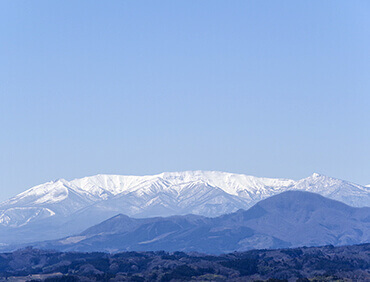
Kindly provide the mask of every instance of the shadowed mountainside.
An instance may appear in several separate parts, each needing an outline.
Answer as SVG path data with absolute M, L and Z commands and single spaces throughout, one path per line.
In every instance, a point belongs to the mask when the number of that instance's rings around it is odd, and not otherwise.
M 48 241 L 34 244 L 38 248 L 55 249 L 65 251 L 106 251 L 110 252 L 131 251 L 154 251 L 158 250 L 175 251 L 194 251 L 208 253 L 223 253 L 262 248 L 277 248 L 306 246 L 359 244 L 370 242 L 370 208 L 354 208 L 337 201 L 331 200 L 314 193 L 295 191 L 289 191 L 269 198 L 258 203 L 248 210 L 242 210 L 215 218 L 208 218 L 194 215 L 176 216 L 161 218 L 134 219 L 124 215 L 118 215 L 86 230 L 78 235 L 52 241 Z

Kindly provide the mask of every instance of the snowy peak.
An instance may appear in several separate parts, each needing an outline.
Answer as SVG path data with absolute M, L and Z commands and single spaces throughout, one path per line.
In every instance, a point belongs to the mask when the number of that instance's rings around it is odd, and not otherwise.
M 50 203 L 57 202 L 61 201 L 67 198 L 69 193 L 68 188 L 62 181 L 53 181 L 40 185 L 36 186 L 16 196 L 1 204 L 0 206 L 6 205 L 19 204 L 23 205 L 34 204 Z
M 228 194 L 252 201 L 256 201 L 287 190 L 303 190 L 318 193 L 329 197 L 336 194 L 355 195 L 365 194 L 369 193 L 369 187 L 355 184 L 316 173 L 306 178 L 296 181 L 288 179 L 264 178 L 240 174 L 212 171 L 186 171 L 182 172 L 167 172 L 155 175 L 141 176 L 106 175 L 99 175 L 68 181 L 61 179 L 36 186 L 0 204 L 0 208 L 4 206 L 14 206 L 46 205 L 59 203 L 69 199 L 71 194 L 77 195 L 82 199 L 90 203 L 105 200 L 124 195 L 137 191 L 138 195 L 145 194 L 153 194 L 171 191 L 175 191 L 179 195 L 184 186 L 191 187 L 197 187 L 205 184 L 222 190 Z M 370 202 L 360 203 L 350 202 L 355 206 L 367 206 Z
M 214 171 L 186 171 L 184 172 L 178 172 L 164 173 L 160 175 L 165 179 L 166 179 L 172 183 L 186 183 L 196 181 L 202 181 L 216 187 L 220 188 L 226 192 L 233 195 L 237 195 L 246 189 L 251 190 L 257 191 L 262 189 L 267 186 L 284 187 L 288 187 L 294 184 L 294 180 L 283 179 L 263 178 L 241 174 L 230 173 Z
M 47 222 L 47 218 L 53 218 L 54 225 L 57 217 L 63 223 L 73 221 L 77 231 L 88 223 L 94 224 L 120 213 L 135 217 L 144 217 L 194 214 L 214 217 L 241 209 L 247 209 L 258 202 L 271 196 L 290 190 L 306 191 L 316 193 L 332 199 L 338 200 L 355 207 L 370 206 L 370 187 L 363 186 L 315 173 L 308 177 L 297 181 L 286 179 L 257 177 L 241 174 L 213 171 L 186 171 L 182 172 L 167 172 L 154 175 L 140 176 L 110 175 L 97 175 L 69 181 L 61 179 L 36 186 L 0 204 L 0 226 L 16 228 L 39 222 Z
M 315 173 L 311 176 L 307 178 L 298 181 L 295 186 L 295 189 L 317 193 L 323 196 L 340 201 L 352 206 L 359 207 L 370 206 L 370 188 L 356 184 L 346 181 L 338 179 L 333 178 Z

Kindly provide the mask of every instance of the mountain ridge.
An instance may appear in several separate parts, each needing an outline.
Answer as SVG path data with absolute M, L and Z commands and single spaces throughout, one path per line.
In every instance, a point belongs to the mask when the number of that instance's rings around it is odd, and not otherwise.
M 17 240 L 33 241 L 40 239 L 36 235 L 36 229 L 45 228 L 51 235 L 41 235 L 43 239 L 52 239 L 79 232 L 91 226 L 120 213 L 139 218 L 174 215 L 195 214 L 211 217 L 233 212 L 239 209 L 247 209 L 261 200 L 288 190 L 296 190 L 314 192 L 335 200 L 342 201 L 352 206 L 368 206 L 370 202 L 370 188 L 342 180 L 329 177 L 315 173 L 308 177 L 297 181 L 288 179 L 255 177 L 247 175 L 213 171 L 186 171 L 184 172 L 167 172 L 154 175 L 138 176 L 105 175 L 101 174 L 69 181 L 62 179 L 35 186 L 0 204 L 0 243 L 10 243 Z
M 192 251 L 210 253 L 224 253 L 236 251 L 244 251 L 257 248 L 261 249 L 327 245 L 342 245 L 366 243 L 370 242 L 370 207 L 357 208 L 351 207 L 341 202 L 329 199 L 315 193 L 299 191 L 287 191 L 260 201 L 248 210 L 243 210 L 213 218 L 209 218 L 197 215 L 191 215 L 147 218 L 143 219 L 130 217 L 120 214 L 89 228 L 78 234 L 53 241 L 37 243 L 33 247 L 47 249 L 55 249 L 65 251 L 99 251 L 110 252 L 133 251 Z

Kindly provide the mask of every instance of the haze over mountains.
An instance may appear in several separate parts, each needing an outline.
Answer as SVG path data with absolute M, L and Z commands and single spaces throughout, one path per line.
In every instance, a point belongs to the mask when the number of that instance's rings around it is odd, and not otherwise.
M 214 218 L 191 215 L 140 219 L 136 219 L 123 215 L 118 215 L 86 230 L 78 235 L 68 237 L 60 240 L 35 244 L 37 248 L 55 249 L 65 251 L 106 251 L 111 252 L 134 251 L 194 251 L 208 253 L 223 253 L 253 249 L 280 248 L 305 246 L 336 245 L 350 245 L 370 242 L 370 207 L 354 208 L 337 201 L 331 200 L 314 193 L 298 191 L 288 191 L 261 201 L 248 210 L 244 210 Z
M 262 178 L 238 174 L 208 171 L 189 171 L 185 172 L 164 173 L 150 176 L 134 176 L 100 175 L 68 181 L 62 179 L 36 186 L 0 204 L 0 243 L 4 244 L 54 239 L 78 233 L 91 226 L 118 214 L 123 214 L 137 218 L 192 214 L 213 217 L 243 209 L 247 209 L 261 200 L 288 190 L 294 190 L 314 192 L 329 198 L 341 201 L 356 208 L 370 205 L 370 187 L 363 186 L 317 174 L 298 181 L 283 179 Z

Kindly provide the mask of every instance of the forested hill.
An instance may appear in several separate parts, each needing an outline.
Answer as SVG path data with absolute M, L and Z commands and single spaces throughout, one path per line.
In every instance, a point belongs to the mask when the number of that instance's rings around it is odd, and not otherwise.
M 141 281 L 182 281 L 186 280 L 201 281 L 251 281 L 275 279 L 294 281 L 307 281 L 314 278 L 318 281 L 333 281 L 343 279 L 358 281 L 370 280 L 370 243 L 361 245 L 334 247 L 333 246 L 271 250 L 256 250 L 216 256 L 178 252 L 170 253 L 161 251 L 157 252 L 127 252 L 114 254 L 102 253 L 65 253 L 28 248 L 9 253 L 0 254 L 0 281 Z

